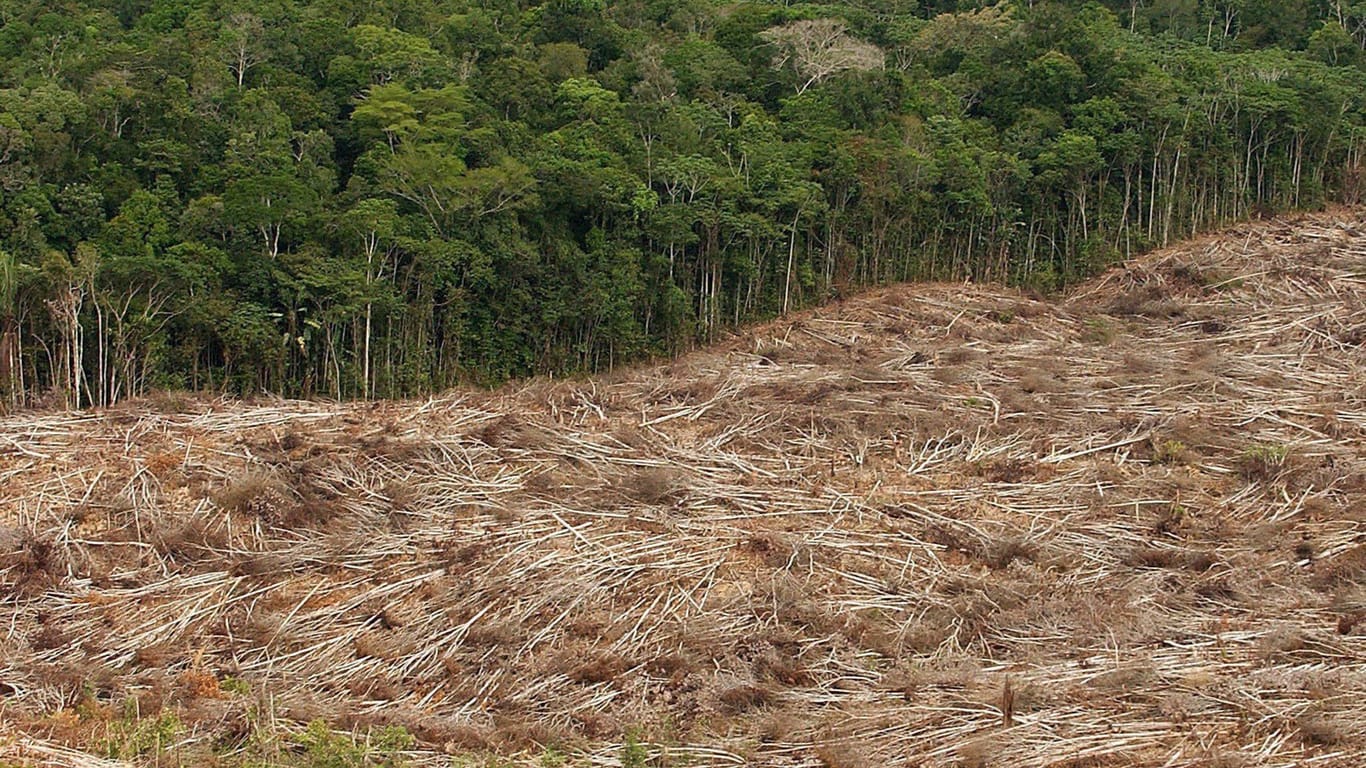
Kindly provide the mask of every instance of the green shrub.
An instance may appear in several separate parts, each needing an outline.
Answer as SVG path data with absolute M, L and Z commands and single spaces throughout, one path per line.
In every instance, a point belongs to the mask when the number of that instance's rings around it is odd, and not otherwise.
M 403 727 L 389 726 L 371 734 L 362 742 L 353 735 L 335 732 L 322 720 L 313 720 L 302 733 L 296 735 L 292 740 L 303 749 L 301 764 L 307 768 L 399 768 L 407 764 L 402 755 L 404 751 L 412 748 L 415 740 Z
M 219 688 L 224 692 L 236 695 L 245 696 L 250 694 L 250 687 L 248 683 L 240 678 L 228 676 L 219 682 Z
M 1237 464 L 1240 472 L 1247 480 L 1267 480 L 1279 474 L 1288 464 L 1290 457 L 1290 451 L 1288 446 L 1275 444 L 1258 444 L 1246 450 L 1240 455 Z
M 138 715 L 135 699 L 128 699 L 122 716 L 109 724 L 108 729 L 101 745 L 101 750 L 108 758 L 118 760 L 130 760 L 149 755 L 159 755 L 173 745 L 185 729 L 175 713 L 164 711 L 154 718 L 143 718 Z
M 1185 464 L 1190 456 L 1187 446 L 1179 440 L 1166 440 L 1157 445 L 1154 450 L 1154 460 L 1159 463 L 1166 464 Z
M 1114 340 L 1116 332 L 1112 325 L 1103 318 L 1096 317 L 1088 319 L 1084 322 L 1084 329 L 1081 335 L 1082 340 L 1089 343 L 1101 345 L 1108 345 Z
M 649 748 L 640 741 L 638 733 L 633 730 L 627 732 L 620 753 L 621 768 L 646 768 L 649 764 Z

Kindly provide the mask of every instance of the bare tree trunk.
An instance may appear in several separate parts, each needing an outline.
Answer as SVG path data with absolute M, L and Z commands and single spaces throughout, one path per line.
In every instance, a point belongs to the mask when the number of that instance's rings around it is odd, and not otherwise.
M 797 224 L 800 218 L 800 210 L 792 223 L 790 233 L 789 251 L 784 286 L 782 309 L 782 313 L 785 314 L 789 311 L 792 275 L 795 264 L 795 251 L 796 229 Z

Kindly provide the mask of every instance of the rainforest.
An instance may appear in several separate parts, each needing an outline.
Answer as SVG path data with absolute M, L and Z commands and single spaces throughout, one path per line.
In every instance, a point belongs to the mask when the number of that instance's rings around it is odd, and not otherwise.
M 3 0 L 0 14 L 0 391 L 5 405 L 101 406 L 159 389 L 351 399 L 408 396 L 534 374 L 570 375 L 679 352 L 724 337 L 737 327 L 885 283 L 920 280 L 996 281 L 1056 292 L 1119 260 L 1230 222 L 1360 199 L 1366 130 L 1366 3 L 1322 0 L 1167 0 L 948 2 L 865 0 L 843 3 L 447 0 Z

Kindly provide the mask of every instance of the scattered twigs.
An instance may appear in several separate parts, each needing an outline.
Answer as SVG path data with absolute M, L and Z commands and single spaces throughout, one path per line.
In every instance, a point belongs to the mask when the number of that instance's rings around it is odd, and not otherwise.
M 1366 548 L 1360 512 L 1366 479 L 1366 237 L 1323 216 L 1258 224 L 1165 251 L 1109 272 L 1053 304 L 987 285 L 904 285 L 756 329 L 727 346 L 593 382 L 536 380 L 495 393 L 461 392 L 416 403 L 357 404 L 192 402 L 181 414 L 128 405 L 93 414 L 26 413 L 0 419 L 0 763 L 110 768 L 62 718 L 159 696 L 202 741 L 215 732 L 243 687 L 285 728 L 320 716 L 352 732 L 398 723 L 419 736 L 415 765 L 441 765 L 446 751 L 496 750 L 519 764 L 537 764 L 552 742 L 583 764 L 836 765 L 1354 766 L 1366 751 Z

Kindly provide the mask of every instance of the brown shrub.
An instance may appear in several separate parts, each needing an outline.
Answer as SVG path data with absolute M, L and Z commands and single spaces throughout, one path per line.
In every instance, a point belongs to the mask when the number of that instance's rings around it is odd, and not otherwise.
M 184 650 L 177 643 L 168 641 L 139 647 L 134 654 L 134 663 L 138 666 L 146 668 L 165 668 L 174 664 L 183 658 Z
M 522 631 L 516 623 L 509 621 L 493 621 L 485 623 L 480 623 L 470 627 L 464 640 L 474 646 L 493 647 L 512 644 L 518 642 L 522 637 Z
M 164 479 L 183 466 L 185 458 L 183 452 L 171 451 L 154 453 L 147 458 L 145 465 L 149 472 L 160 479 Z
M 991 542 L 985 548 L 982 559 L 990 567 L 995 570 L 1004 569 L 1017 560 L 1028 562 L 1032 561 L 1037 550 L 1033 544 L 1021 536 L 1007 536 Z
M 287 485 L 276 475 L 260 471 L 250 471 L 224 484 L 210 499 L 219 507 L 233 513 L 249 514 L 264 518 L 272 518 L 291 508 L 294 503 L 293 495 Z
M 653 658 L 646 663 L 645 668 L 649 674 L 670 679 L 672 681 L 680 682 L 689 675 L 697 671 L 701 665 L 701 660 L 694 655 L 686 651 L 681 651 L 662 654 Z
M 1342 330 L 1336 334 L 1338 341 L 1345 346 L 1358 347 L 1366 346 L 1366 323 L 1348 328 Z
M 969 741 L 961 745 L 958 750 L 959 768 L 991 768 L 1005 764 L 998 761 L 997 756 L 1001 750 L 1001 745 L 995 738 L 984 736 Z
M 619 655 L 608 652 L 597 652 L 589 656 L 586 660 L 576 661 L 577 655 L 573 656 L 570 660 L 574 665 L 566 674 L 571 681 L 582 684 L 598 684 L 612 681 L 628 669 L 629 665 L 626 659 Z
M 412 483 L 399 479 L 386 481 L 379 490 L 380 494 L 388 500 L 391 510 L 398 512 L 405 512 L 414 510 L 421 499 L 421 490 Z
M 470 724 L 469 722 L 448 717 L 428 715 L 418 715 L 404 719 L 404 725 L 420 744 L 434 746 L 447 752 L 462 751 L 476 751 L 486 749 L 492 746 L 487 730 Z M 371 724 L 364 721 L 365 715 L 355 717 L 355 724 L 364 727 Z
M 495 738 L 501 752 L 512 752 L 530 750 L 540 750 L 551 746 L 562 745 L 568 740 L 560 731 L 534 719 L 502 715 L 494 718 Z
M 439 733 L 441 738 L 440 743 L 443 750 L 450 754 L 456 754 L 472 752 L 490 752 L 496 747 L 496 735 L 489 728 L 469 723 L 453 723 L 429 729 L 427 733 L 433 736 Z M 436 739 L 422 739 L 431 742 Z
M 302 431 L 297 427 L 291 427 L 278 439 L 277 444 L 280 450 L 288 452 L 302 451 L 306 453 L 318 448 L 315 436 Z
M 70 634 L 54 623 L 50 623 L 43 626 L 29 637 L 29 644 L 36 651 L 44 651 L 64 647 L 70 640 Z
M 811 552 L 799 539 L 779 532 L 769 531 L 761 531 L 752 535 L 746 544 L 769 568 L 782 569 L 794 567 L 803 567 L 810 564 L 812 560 Z
M 236 576 L 255 576 L 260 577 L 277 575 L 290 567 L 292 561 L 288 554 L 276 552 L 260 552 L 240 555 L 234 558 L 229 567 L 229 571 Z
M 810 683 L 810 674 L 803 665 L 800 659 L 778 649 L 773 649 L 755 659 L 754 665 L 755 673 L 760 676 L 790 686 L 804 685 Z
M 1294 724 L 1299 731 L 1301 737 L 1306 743 L 1323 746 L 1333 746 L 1343 744 L 1351 739 L 1356 729 L 1333 716 L 1311 708 L 1293 720 Z
M 103 664 L 86 659 L 78 662 L 70 661 L 47 664 L 43 663 L 34 664 L 31 668 L 33 679 L 41 685 L 58 689 L 62 692 L 64 700 L 74 705 L 89 700 L 92 694 L 97 698 L 106 698 L 114 691 L 119 680 L 120 673 Z
M 570 714 L 571 721 L 579 732 L 589 739 L 602 740 L 618 736 L 622 731 L 622 724 L 608 714 L 591 710 L 579 710 Z
M 1356 626 L 1360 624 L 1366 618 L 1366 614 L 1356 613 L 1340 615 L 1337 622 L 1337 630 L 1338 634 L 1343 636 L 1350 635 Z
M 393 660 L 404 656 L 394 634 L 388 632 L 372 631 L 356 637 L 353 642 L 353 647 L 358 657 L 367 657 L 385 660 Z
M 803 727 L 803 722 L 801 718 L 790 713 L 782 712 L 773 712 L 763 719 L 759 725 L 758 734 L 760 741 L 766 743 L 778 743 L 790 741 Z
M 12 550 L 5 555 L 6 579 L 19 594 L 27 594 L 43 590 L 61 581 L 70 566 L 70 559 L 67 552 L 54 541 L 34 534 L 22 533 L 12 538 L 17 538 L 17 552 Z
M 1220 604 L 1235 604 L 1241 601 L 1242 597 L 1238 591 L 1223 578 L 1198 584 L 1194 590 L 1194 594 L 1205 601 Z
M 1218 431 L 1211 426 L 1208 420 L 1194 415 L 1182 415 L 1175 418 L 1170 425 L 1168 439 L 1181 444 L 1188 451 L 1199 449 L 1206 449 L 1219 447 L 1226 438 Z
M 1156 670 L 1150 663 L 1128 663 L 1094 677 L 1089 683 L 1093 687 L 1105 690 L 1128 692 L 1143 689 L 1156 678 Z
M 957 366 L 940 366 L 933 368 L 929 375 L 934 381 L 945 384 L 956 384 L 965 380 L 968 375 L 969 369 Z
M 0 524 L 0 553 L 4 554 L 7 559 L 14 553 L 22 549 L 29 537 L 25 530 L 19 525 Z
M 376 675 L 369 675 L 356 678 L 346 687 L 349 693 L 361 699 L 385 701 L 390 701 L 400 698 L 403 693 L 403 689 L 382 676 Z
M 953 633 L 953 617 L 942 611 L 926 617 L 908 627 L 903 634 L 903 643 L 905 647 L 917 654 L 934 654 Z
M 762 364 L 778 365 L 784 362 L 801 361 L 804 357 L 800 349 L 790 344 L 774 342 L 763 344 L 756 353 Z
M 673 501 L 682 496 L 686 491 L 686 484 L 680 472 L 671 468 L 659 467 L 647 467 L 634 470 L 618 481 L 618 490 L 627 497 L 641 503 L 655 505 Z
M 768 704 L 773 699 L 773 692 L 767 687 L 755 684 L 744 683 L 727 686 L 718 692 L 718 701 L 723 711 L 728 714 L 735 715 L 744 713 Z
M 556 436 L 544 427 L 526 422 L 515 415 L 504 415 L 487 423 L 475 433 L 478 439 L 490 447 L 520 450 L 533 450 L 546 448 L 556 442 Z
M 290 462 L 277 469 L 297 502 L 294 506 L 285 508 L 282 522 L 289 527 L 305 526 L 316 527 L 323 525 L 346 511 L 345 504 L 346 494 L 334 486 L 333 460 L 324 457 Z
M 842 632 L 858 648 L 874 652 L 888 658 L 899 658 L 902 654 L 905 643 L 901 630 L 879 621 L 857 617 L 847 618 Z
M 1003 458 L 991 460 L 980 464 L 977 467 L 983 479 L 993 483 L 1014 484 L 1036 479 L 1039 467 L 1035 461 L 1023 458 Z
M 565 622 L 564 626 L 569 633 L 578 638 L 595 642 L 607 639 L 613 620 L 610 613 L 603 611 L 585 611 L 574 616 Z
M 529 476 L 525 482 L 525 488 L 529 491 L 540 495 L 553 496 L 558 495 L 569 486 L 568 479 L 564 474 L 552 469 L 537 472 Z
M 712 380 L 690 379 L 671 387 L 667 391 L 667 401 L 678 402 L 686 404 L 695 404 L 705 402 L 714 397 L 718 389 L 718 381 Z
M 1217 558 L 1213 553 L 1205 551 L 1188 551 L 1183 561 L 1183 566 L 1186 570 L 1199 573 L 1207 572 L 1216 566 L 1219 562 Z
M 643 448 L 649 444 L 649 437 L 638 427 L 630 423 L 623 423 L 615 426 L 608 435 L 611 439 L 629 448 Z
M 1182 560 L 1183 553 L 1180 549 L 1169 547 L 1141 546 L 1131 550 L 1125 555 L 1123 562 L 1131 567 L 1144 568 L 1156 568 L 1169 569 L 1179 567 Z
M 1316 567 L 1317 571 L 1314 582 L 1321 589 L 1336 589 L 1353 585 L 1366 584 L 1366 544 L 1359 544 L 1328 560 L 1317 562 Z
M 1257 650 L 1262 658 L 1270 660 L 1296 657 L 1312 647 L 1315 643 L 1314 638 L 1297 627 L 1287 625 L 1277 627 L 1260 638 L 1257 643 Z
M 753 606 L 756 616 L 762 619 L 774 618 L 789 625 L 812 628 L 821 631 L 840 631 L 842 624 L 840 618 L 820 602 L 809 588 L 805 588 L 795 579 L 786 575 L 782 578 L 775 578 L 773 582 L 755 590 L 753 597 Z
M 941 353 L 938 357 L 938 361 L 949 364 L 958 365 L 975 361 L 983 357 L 984 353 L 965 345 L 961 345 L 947 350 Z
M 1114 298 L 1106 310 L 1108 314 L 1119 316 L 1139 316 L 1153 318 L 1168 318 L 1182 315 L 1185 311 L 1184 305 L 1170 298 L 1161 285 L 1150 282 L 1127 291 Z
M 1169 272 L 1175 283 L 1198 288 L 1204 288 L 1214 283 L 1220 282 L 1224 278 L 1217 270 L 1190 262 L 1178 261 L 1171 264 Z
M 208 515 L 195 515 L 180 521 L 163 519 L 146 534 L 158 553 L 174 561 L 192 562 L 210 557 L 228 546 L 228 532 L 222 521 Z
M 973 553 L 977 551 L 978 547 L 975 538 L 946 524 L 936 522 L 926 526 L 920 537 L 928 542 L 941 546 L 951 552 Z
M 219 685 L 219 681 L 215 675 L 202 669 L 189 669 L 180 673 L 176 679 L 181 689 L 182 696 L 190 700 L 206 698 L 223 698 L 223 692 Z
M 816 747 L 816 757 L 825 768 L 872 768 L 880 764 L 868 758 L 861 749 L 854 745 L 846 742 L 830 742 Z
M 391 424 L 378 433 L 363 435 L 355 440 L 362 456 L 395 464 L 410 464 L 429 455 L 432 450 L 431 446 L 419 441 L 401 438 L 393 438 L 387 431 L 395 426 Z
M 1019 384 L 1022 391 L 1029 394 L 1057 392 L 1062 388 L 1061 384 L 1055 377 L 1048 373 L 1040 371 L 1031 371 L 1021 376 Z
M 1131 567 L 1142 568 L 1178 569 L 1200 573 L 1208 571 L 1218 563 L 1216 557 L 1209 552 L 1183 549 L 1178 547 L 1146 546 L 1138 546 L 1128 551 L 1122 561 Z

